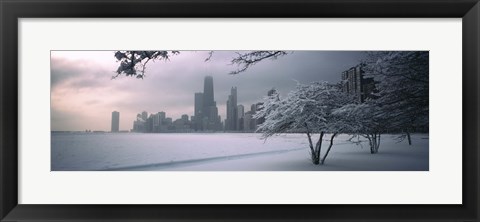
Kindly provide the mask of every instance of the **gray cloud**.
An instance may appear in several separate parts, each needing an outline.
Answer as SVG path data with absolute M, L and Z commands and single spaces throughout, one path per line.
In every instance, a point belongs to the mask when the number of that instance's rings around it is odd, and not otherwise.
M 76 66 L 72 66 L 72 62 L 66 59 L 62 58 L 53 58 L 52 56 L 51 61 L 51 86 L 54 87 L 58 85 L 60 83 L 71 78 L 73 78 L 80 75 L 83 71 L 77 67 Z
M 64 58 L 52 57 L 51 60 L 51 85 L 52 89 L 61 84 L 69 83 L 73 88 L 95 87 L 107 84 L 107 80 L 109 80 L 114 73 L 98 64 L 94 61 L 84 60 L 69 60 Z

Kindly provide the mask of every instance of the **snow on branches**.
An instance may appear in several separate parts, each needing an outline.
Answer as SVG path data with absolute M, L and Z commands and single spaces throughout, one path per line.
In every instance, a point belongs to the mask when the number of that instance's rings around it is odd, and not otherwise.
M 373 154 L 378 152 L 380 144 L 380 135 L 386 131 L 388 120 L 382 111 L 380 107 L 375 104 L 372 100 L 359 104 L 351 103 L 337 109 L 333 112 L 334 116 L 340 117 L 337 124 L 343 125 L 343 132 L 354 135 L 360 135 L 368 139 L 371 153 Z
M 236 52 L 237 56 L 231 60 L 231 65 L 235 64 L 239 66 L 238 70 L 231 71 L 230 74 L 238 74 L 242 72 L 245 72 L 250 66 L 254 65 L 259 62 L 266 59 L 276 59 L 281 56 L 287 55 L 287 52 L 283 51 L 251 51 L 249 52 L 242 53 Z
M 147 63 L 152 60 L 163 60 L 167 61 L 170 57 L 174 55 L 179 54 L 179 51 L 116 51 L 114 55 L 117 61 L 120 62 L 119 66 L 116 71 L 117 74 L 111 78 L 115 78 L 123 74 L 127 76 L 133 76 L 137 78 L 141 78 L 143 79 L 145 75 L 145 71 Z
M 286 98 L 280 99 L 277 94 L 267 97 L 261 110 L 255 115 L 255 119 L 263 117 L 266 120 L 258 127 L 257 132 L 261 132 L 265 139 L 276 134 L 289 133 L 306 133 L 308 140 L 313 164 L 323 164 L 333 144 L 333 140 L 338 133 L 341 133 L 347 128 L 337 120 L 342 117 L 334 114 L 335 110 L 351 102 L 353 98 L 343 93 L 337 85 L 316 82 L 311 84 L 297 84 L 296 89 L 290 92 Z M 321 157 L 321 151 L 323 138 L 326 133 L 331 133 L 330 144 L 323 157 Z M 318 132 L 320 135 L 315 145 L 312 143 L 312 135 Z
M 340 86 L 326 83 L 313 83 L 308 85 L 300 84 L 283 99 L 277 95 L 266 98 L 263 108 L 255 117 L 265 117 L 265 122 L 258 127 L 257 132 L 262 132 L 265 139 L 276 134 L 289 133 L 305 133 L 308 139 L 313 164 L 323 164 L 332 146 L 334 137 L 340 133 L 360 135 L 368 139 L 371 153 L 377 153 L 379 149 L 381 134 L 392 132 L 402 132 L 410 138 L 410 132 L 428 131 L 428 102 L 429 96 L 428 91 L 429 57 L 428 52 L 416 51 L 391 51 L 387 52 L 369 52 L 366 58 L 362 63 L 364 77 L 374 77 L 377 89 L 375 94 L 361 103 L 354 99 L 352 95 L 343 92 Z M 330 144 L 325 154 L 321 157 L 322 140 L 326 133 L 331 134 Z M 312 140 L 313 134 L 320 134 L 315 145 Z
M 364 62 L 365 66 L 365 75 L 373 77 L 378 83 L 376 87 L 379 91 L 377 100 L 372 101 L 376 106 L 381 108 L 379 115 L 383 115 L 384 119 L 388 120 L 388 126 L 385 127 L 391 132 L 402 132 L 406 134 L 409 139 L 411 132 L 428 131 L 429 97 L 429 51 L 389 51 L 387 52 L 372 52 L 368 53 L 367 58 Z

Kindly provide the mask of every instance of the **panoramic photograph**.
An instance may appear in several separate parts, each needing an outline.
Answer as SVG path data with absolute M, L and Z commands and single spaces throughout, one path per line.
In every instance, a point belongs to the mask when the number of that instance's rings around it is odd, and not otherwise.
M 51 51 L 50 63 L 51 77 L 51 171 L 429 171 L 429 51 L 224 51 L 153 51 Z

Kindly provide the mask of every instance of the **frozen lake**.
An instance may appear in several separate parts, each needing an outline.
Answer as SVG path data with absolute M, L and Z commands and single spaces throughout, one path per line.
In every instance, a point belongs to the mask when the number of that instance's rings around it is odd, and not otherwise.
M 225 133 L 189 134 L 152 134 L 130 133 L 52 133 L 51 166 L 51 171 L 132 170 L 184 170 L 188 171 L 257 170 L 279 170 L 284 171 L 295 170 L 372 170 L 376 171 L 387 170 L 428 170 L 428 134 L 413 135 L 413 146 L 408 146 L 405 141 L 401 143 L 397 143 L 392 136 L 383 136 L 379 153 L 371 155 L 366 142 L 361 145 L 356 145 L 346 141 L 349 137 L 345 135 L 341 135 L 335 140 L 335 144 L 326 160 L 326 164 L 322 166 L 314 166 L 309 159 L 308 143 L 304 134 L 291 134 L 272 137 L 265 141 L 260 138 L 260 134 Z

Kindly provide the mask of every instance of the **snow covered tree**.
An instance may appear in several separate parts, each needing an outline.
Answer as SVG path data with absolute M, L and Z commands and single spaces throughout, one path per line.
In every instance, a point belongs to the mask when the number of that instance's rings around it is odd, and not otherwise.
M 408 138 L 409 145 L 411 143 L 410 132 L 428 131 L 429 97 L 429 52 L 425 51 L 389 51 L 387 52 L 368 52 L 367 58 L 364 62 L 365 66 L 364 70 L 366 76 L 373 76 L 378 83 L 376 87 L 379 91 L 377 95 L 378 97 L 374 102 L 376 107 L 379 108 L 379 115 L 385 116 L 385 121 L 388 121 L 388 132 L 402 132 L 402 135 Z
M 112 78 L 115 78 L 121 75 L 131 76 L 144 79 L 145 75 L 146 64 L 151 61 L 162 60 L 167 61 L 171 57 L 180 53 L 180 51 L 116 51 L 114 55 L 118 62 L 120 62 L 116 72 L 117 74 Z M 233 65 L 238 65 L 237 69 L 230 72 L 230 74 L 238 74 L 246 71 L 250 67 L 266 59 L 276 59 L 289 53 L 282 51 L 246 51 L 244 52 L 237 52 L 235 57 L 232 58 L 231 63 Z M 210 61 L 213 55 L 214 51 L 210 51 L 205 61 Z
M 340 116 L 332 114 L 334 110 L 343 106 L 351 102 L 351 97 L 342 92 L 339 87 L 325 82 L 321 83 L 316 82 L 308 85 L 298 83 L 296 89 L 290 92 L 286 98 L 281 99 L 275 94 L 265 99 L 263 107 L 255 116 L 256 119 L 262 117 L 266 120 L 258 127 L 257 132 L 262 132 L 265 139 L 278 134 L 289 133 L 305 133 L 308 139 L 312 162 L 316 165 L 324 163 L 333 145 L 334 138 L 340 133 L 344 131 L 346 127 L 338 122 Z M 321 154 L 323 138 L 326 134 L 330 134 L 329 145 L 322 158 Z M 319 134 L 318 139 L 314 145 L 313 140 L 314 134 Z
M 333 114 L 339 117 L 339 120 L 337 124 L 342 124 L 345 128 L 342 130 L 346 133 L 355 135 L 359 135 L 364 137 L 369 140 L 370 152 L 373 154 L 378 153 L 380 145 L 381 134 L 385 132 L 387 121 L 383 112 L 380 107 L 376 106 L 376 103 L 371 100 L 364 103 L 357 104 L 355 103 L 348 104 L 338 109 L 334 110 Z

